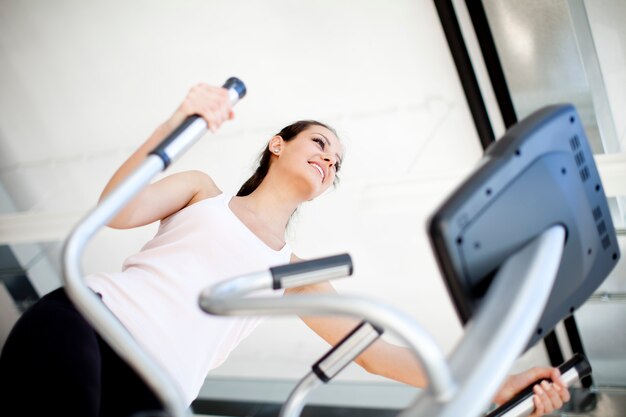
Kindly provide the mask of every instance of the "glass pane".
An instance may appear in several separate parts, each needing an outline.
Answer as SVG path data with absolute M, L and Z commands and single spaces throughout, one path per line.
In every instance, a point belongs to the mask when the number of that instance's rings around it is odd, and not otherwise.
M 483 2 L 517 115 L 519 120 L 546 104 L 569 102 L 576 106 L 585 126 L 594 153 L 604 152 L 594 111 L 590 87 L 585 72 L 570 19 L 566 1 L 525 0 L 488 0 Z
M 626 100 L 623 93 L 626 89 L 626 24 L 626 3 L 620 0 L 606 0 L 601 3 L 578 0 L 484 0 L 483 3 L 518 119 L 523 118 L 545 105 L 556 103 L 571 103 L 576 106 L 584 125 L 594 154 L 623 152 L 626 146 Z M 626 196 L 612 196 L 609 200 L 615 225 L 620 228 L 626 227 Z

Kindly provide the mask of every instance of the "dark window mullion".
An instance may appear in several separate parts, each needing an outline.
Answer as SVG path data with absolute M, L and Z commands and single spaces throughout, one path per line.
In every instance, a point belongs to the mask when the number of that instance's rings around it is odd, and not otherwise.
M 495 136 L 478 83 L 460 28 L 451 0 L 435 0 L 434 2 L 459 76 L 482 147 L 486 149 L 491 143 L 495 141 Z

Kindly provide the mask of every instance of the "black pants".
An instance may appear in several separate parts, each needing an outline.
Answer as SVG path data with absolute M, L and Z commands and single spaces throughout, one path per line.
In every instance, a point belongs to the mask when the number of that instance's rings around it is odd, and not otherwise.
M 0 415 L 10 417 L 55 415 L 89 417 L 124 417 L 142 411 L 163 409 L 160 402 L 141 379 L 101 338 L 75 308 L 61 288 L 46 295 L 22 315 L 12 330 L 0 356 Z M 154 413 L 141 414 L 146 416 Z

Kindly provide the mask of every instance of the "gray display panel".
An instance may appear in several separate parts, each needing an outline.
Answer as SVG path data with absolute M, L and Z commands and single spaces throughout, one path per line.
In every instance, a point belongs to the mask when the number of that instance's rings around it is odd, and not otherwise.
M 509 129 L 503 137 L 488 148 L 478 167 L 432 215 L 428 224 L 430 240 L 449 292 L 463 325 L 469 321 L 477 309 L 500 265 L 510 256 L 551 225 L 562 224 L 567 232 L 563 257 L 554 287 L 543 315 L 528 345 L 531 346 L 553 329 L 558 322 L 573 313 L 598 287 L 618 262 L 620 255 L 615 232 L 600 178 L 579 116 L 572 105 L 554 105 L 539 110 Z

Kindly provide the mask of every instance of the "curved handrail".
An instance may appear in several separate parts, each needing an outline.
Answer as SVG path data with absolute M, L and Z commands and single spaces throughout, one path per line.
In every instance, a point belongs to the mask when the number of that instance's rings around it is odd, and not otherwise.
M 187 118 L 175 131 L 162 141 L 140 166 L 127 177 L 97 206 L 84 217 L 74 229 L 66 240 L 63 251 L 63 262 L 65 290 L 75 306 L 113 350 L 133 368 L 153 390 L 162 401 L 165 408 L 170 415 L 175 417 L 191 415 L 180 389 L 162 367 L 151 356 L 146 353 L 122 324 L 86 284 L 80 263 L 86 245 L 96 232 L 107 224 L 122 208 L 158 174 L 203 136 L 207 131 L 207 124 L 201 117 L 195 115 Z M 232 77 L 223 86 L 228 92 L 232 106 L 247 93 L 244 84 L 236 78 Z
M 235 278 L 205 289 L 199 296 L 200 308 L 210 314 L 234 316 L 253 315 L 345 315 L 365 320 L 402 338 L 416 355 L 429 381 L 428 389 L 418 394 L 413 404 L 401 413 L 401 417 L 433 416 L 444 417 L 479 415 L 486 406 L 515 360 L 522 351 L 543 311 L 558 271 L 563 249 L 565 233 L 562 226 L 557 225 L 547 230 L 515 254 L 503 265 L 484 305 L 448 362 L 429 334 L 409 316 L 393 308 L 362 297 L 315 295 L 293 295 L 279 299 L 248 297 L 251 292 L 272 288 L 272 274 L 268 271 Z M 307 393 L 318 385 L 309 373 L 293 392 L 284 415 L 297 416 L 302 410 Z
M 412 349 L 430 381 L 428 389 L 434 397 L 441 401 L 445 401 L 453 396 L 457 388 L 443 353 L 435 341 L 423 327 L 407 314 L 390 306 L 383 305 L 379 302 L 362 297 L 330 295 L 292 295 L 280 298 L 258 297 L 249 297 L 248 294 L 258 290 L 275 288 L 271 271 L 263 271 L 221 282 L 202 291 L 199 297 L 200 308 L 209 314 L 229 316 L 268 315 L 344 315 L 367 321 L 372 324 L 391 332 L 406 342 Z M 298 264 L 291 264 L 290 267 L 297 271 Z M 308 283 L 300 279 L 299 286 Z

